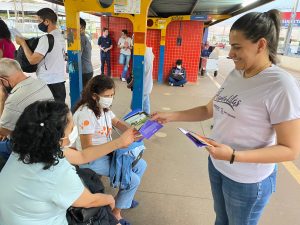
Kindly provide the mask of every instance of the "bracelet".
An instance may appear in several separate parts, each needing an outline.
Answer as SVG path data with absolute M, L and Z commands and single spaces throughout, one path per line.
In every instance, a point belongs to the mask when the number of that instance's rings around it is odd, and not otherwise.
M 233 164 L 235 157 L 235 149 L 233 149 L 233 152 L 231 156 L 230 163 L 231 164 Z

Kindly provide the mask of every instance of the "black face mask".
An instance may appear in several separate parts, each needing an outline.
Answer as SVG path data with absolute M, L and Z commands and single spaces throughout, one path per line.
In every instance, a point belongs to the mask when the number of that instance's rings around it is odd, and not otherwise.
M 41 31 L 46 33 L 48 30 L 48 25 L 46 25 L 45 26 L 44 21 L 40 23 L 39 22 L 38 27 Z

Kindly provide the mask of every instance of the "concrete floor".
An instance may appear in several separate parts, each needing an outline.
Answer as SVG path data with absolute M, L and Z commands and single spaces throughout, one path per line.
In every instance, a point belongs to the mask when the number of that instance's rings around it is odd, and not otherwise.
M 136 196 L 140 204 L 136 209 L 124 210 L 123 216 L 135 225 L 213 225 L 215 216 L 213 209 L 212 197 L 210 191 L 207 166 L 207 159 L 208 155 L 206 151 L 198 148 L 176 129 L 181 127 L 195 131 L 207 136 L 211 133 L 210 129 L 211 121 L 203 121 L 205 122 L 187 123 L 171 123 L 164 126 L 156 136 L 145 142 L 147 149 L 144 155 L 144 159 L 148 162 L 148 167 Z M 216 82 L 221 84 L 225 77 L 224 75 L 231 69 L 226 59 L 220 60 L 220 75 L 215 79 L 210 76 L 200 77 L 196 84 L 187 84 L 184 88 L 180 87 L 172 87 L 165 85 L 159 85 L 155 83 L 151 97 L 151 111 L 169 111 L 185 109 L 206 103 L 211 99 L 218 89 Z M 300 191 L 300 186 L 296 181 L 280 163 L 279 169 L 277 189 L 265 211 L 259 224 L 264 225 L 299 225 Z M 129 108 L 131 97 L 131 91 L 127 89 L 125 84 L 116 79 L 117 90 L 114 102 L 113 109 L 117 116 L 121 117 L 130 111 Z M 107 192 L 115 193 L 116 191 L 107 186 Z M 299 167 L 298 161 L 294 163 Z

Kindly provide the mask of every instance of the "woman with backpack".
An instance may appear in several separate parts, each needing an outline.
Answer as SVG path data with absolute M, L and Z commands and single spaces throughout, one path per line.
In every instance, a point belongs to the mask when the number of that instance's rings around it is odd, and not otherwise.
M 0 20 L 0 59 L 3 58 L 9 58 L 14 59 L 14 54 L 16 50 L 14 45 L 12 41 L 11 40 L 11 34 L 5 22 L 1 19 Z

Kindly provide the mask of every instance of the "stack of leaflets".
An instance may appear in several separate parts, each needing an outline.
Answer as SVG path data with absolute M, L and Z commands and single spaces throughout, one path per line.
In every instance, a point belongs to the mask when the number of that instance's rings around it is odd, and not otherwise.
M 212 145 L 208 143 L 205 139 L 205 138 L 194 132 L 190 131 L 188 131 L 182 128 L 178 128 L 181 132 L 187 136 L 197 147 L 202 147 L 211 146 L 212 148 Z
M 125 116 L 124 116 L 123 120 L 127 123 L 135 128 L 135 129 L 139 131 L 144 138 L 148 139 L 155 134 L 158 130 L 162 128 L 163 126 L 159 123 L 150 119 L 150 116 L 146 113 L 139 109 L 138 110 L 134 110 Z

